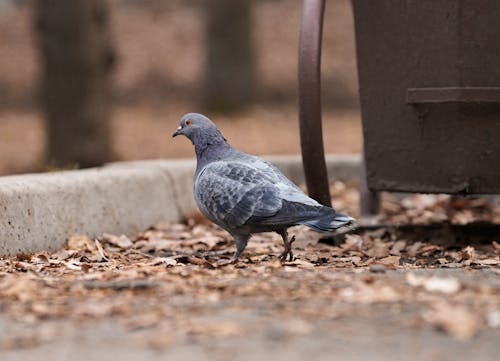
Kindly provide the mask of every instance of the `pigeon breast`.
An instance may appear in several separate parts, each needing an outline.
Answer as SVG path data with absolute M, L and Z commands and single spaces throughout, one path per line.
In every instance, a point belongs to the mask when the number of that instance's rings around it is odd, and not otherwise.
M 216 161 L 208 164 L 200 171 L 195 180 L 194 195 L 199 208 L 206 217 L 224 228 L 236 228 L 242 225 L 252 216 L 269 217 L 277 213 L 281 207 L 281 199 L 279 195 L 279 189 L 275 185 L 279 180 L 271 173 L 265 173 L 248 164 L 236 161 Z

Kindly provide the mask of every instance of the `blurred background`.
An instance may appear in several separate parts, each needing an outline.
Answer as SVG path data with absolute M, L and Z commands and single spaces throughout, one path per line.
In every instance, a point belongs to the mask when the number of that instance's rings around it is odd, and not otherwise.
M 301 0 L 71 0 L 0 0 L 0 166 L 0 175 L 93 166 L 116 160 L 193 157 L 193 149 L 187 139 L 172 139 L 171 134 L 185 112 L 203 112 L 215 121 L 231 144 L 244 151 L 255 154 L 296 154 L 300 152 L 296 93 L 298 39 L 301 11 Z M 361 151 L 361 135 L 352 12 L 349 0 L 329 0 L 326 7 L 322 63 L 323 113 L 325 145 L 327 153 L 356 153 Z

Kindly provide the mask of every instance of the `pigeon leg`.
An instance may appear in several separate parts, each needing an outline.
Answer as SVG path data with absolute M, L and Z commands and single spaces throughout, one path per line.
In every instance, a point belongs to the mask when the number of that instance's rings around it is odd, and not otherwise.
M 280 261 L 285 262 L 289 257 L 289 261 L 293 261 L 292 243 L 295 241 L 295 235 L 293 235 L 289 240 L 288 237 L 288 233 L 286 230 L 282 230 L 284 231 L 279 232 L 283 240 L 284 244 L 284 250 L 280 255 Z
M 250 237 L 250 235 L 236 235 L 238 236 L 234 236 L 234 241 L 236 245 L 236 251 L 233 257 L 234 259 L 238 259 L 241 254 L 246 247 L 247 245 L 247 243 Z
M 235 235 L 234 237 L 234 241 L 236 245 L 236 251 L 232 258 L 228 260 L 222 260 L 217 263 L 221 265 L 233 264 L 237 262 L 241 254 L 246 247 L 248 240 L 250 237 L 250 235 Z

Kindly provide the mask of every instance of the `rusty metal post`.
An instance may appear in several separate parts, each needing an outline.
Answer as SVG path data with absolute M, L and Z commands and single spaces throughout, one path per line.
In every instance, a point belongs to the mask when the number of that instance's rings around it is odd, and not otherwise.
M 298 82 L 299 114 L 301 145 L 303 164 L 307 188 L 310 196 L 325 205 L 331 206 L 331 202 L 327 172 L 324 153 L 321 111 L 321 93 L 320 74 L 322 31 L 325 4 L 325 0 L 303 0 L 299 47 Z

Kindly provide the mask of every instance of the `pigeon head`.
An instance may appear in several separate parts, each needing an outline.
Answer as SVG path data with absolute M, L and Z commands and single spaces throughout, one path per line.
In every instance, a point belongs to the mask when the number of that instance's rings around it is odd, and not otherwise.
M 226 140 L 213 122 L 204 115 L 196 113 L 188 113 L 181 118 L 180 125 L 172 135 L 174 137 L 181 135 L 185 136 L 197 147 L 203 148 L 212 144 L 225 143 Z

